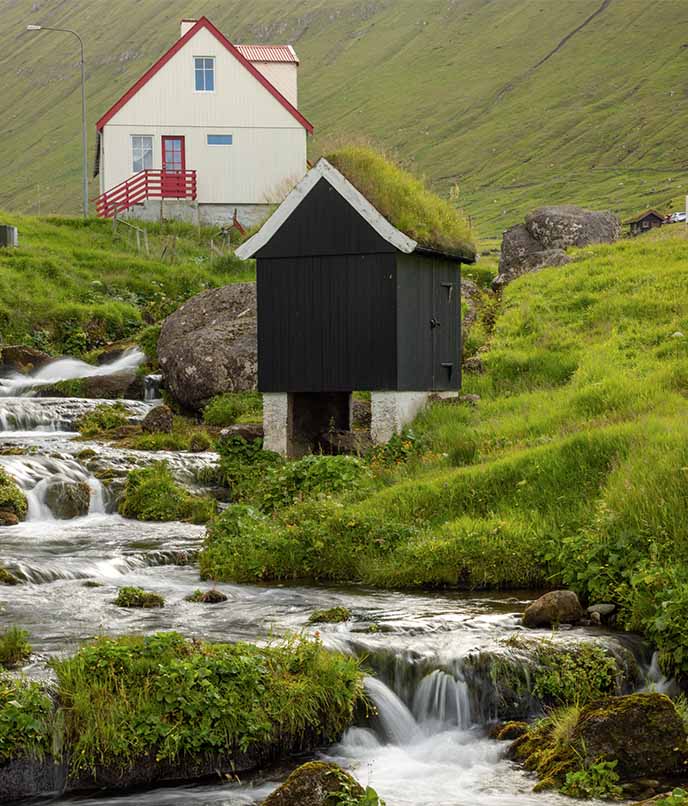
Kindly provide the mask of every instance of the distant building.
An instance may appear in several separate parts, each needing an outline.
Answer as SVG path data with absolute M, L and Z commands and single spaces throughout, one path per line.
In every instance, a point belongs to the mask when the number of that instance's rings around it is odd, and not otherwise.
M 180 39 L 98 120 L 95 174 L 100 176 L 100 195 L 96 206 L 100 217 L 127 212 L 139 218 L 168 218 L 218 223 L 231 221 L 235 208 L 242 223 L 249 225 L 262 218 L 269 205 L 281 201 L 287 191 L 305 175 L 307 136 L 314 128 L 298 110 L 297 74 L 299 61 L 291 45 L 234 45 L 205 17 L 198 20 L 182 20 Z
M 654 228 L 662 226 L 666 221 L 666 217 L 655 210 L 651 209 L 640 214 L 623 222 L 624 224 L 629 226 L 631 235 L 635 236 Z

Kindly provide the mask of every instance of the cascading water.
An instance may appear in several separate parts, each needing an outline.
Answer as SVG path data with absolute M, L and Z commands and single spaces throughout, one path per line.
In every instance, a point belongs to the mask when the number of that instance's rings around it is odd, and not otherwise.
M 112 362 L 101 365 L 92 365 L 74 358 L 63 358 L 52 362 L 38 370 L 28 375 L 17 373 L 0 380 L 0 395 L 8 397 L 20 396 L 42 387 L 65 381 L 112 375 L 137 369 L 145 359 L 144 353 L 137 348 L 132 348 L 123 352 L 121 356 Z
M 355 612 L 354 623 L 319 628 L 325 645 L 363 657 L 372 675 L 364 681 L 368 697 L 377 712 L 364 723 L 350 729 L 328 755 L 349 768 L 364 783 L 372 784 L 391 806 L 542 806 L 542 796 L 532 795 L 532 779 L 504 759 L 504 746 L 487 737 L 486 724 L 497 715 L 499 703 L 490 674 L 469 661 L 482 651 L 508 652 L 503 641 L 521 629 L 515 614 L 525 603 L 508 597 L 423 595 L 281 586 L 218 585 L 229 601 L 209 608 L 187 602 L 185 597 L 201 585 L 194 563 L 205 529 L 187 524 L 130 522 L 116 514 L 114 489 L 130 469 L 161 456 L 71 441 L 76 419 L 100 401 L 27 397 L 28 390 L 88 372 L 110 374 L 116 365 L 98 369 L 65 358 L 28 378 L 15 378 L 3 384 L 5 397 L 0 397 L 0 441 L 11 449 L 0 455 L 0 466 L 16 479 L 29 500 L 29 519 L 14 527 L 0 527 L 0 562 L 25 583 L 1 591 L 1 625 L 19 624 L 30 632 L 34 650 L 45 655 L 61 652 L 98 633 L 145 633 L 171 629 L 214 641 L 261 640 L 270 634 L 305 629 L 313 609 L 343 605 Z M 185 786 L 115 797 L 96 796 L 79 801 L 94 806 L 210 806 L 241 806 L 261 801 L 278 781 L 251 787 L 233 785 Z M 88 486 L 88 507 L 82 516 L 61 520 L 53 510 L 55 485 Z M 129 610 L 112 605 L 118 588 L 132 584 L 164 595 L 165 608 L 154 610 Z M 212 455 L 164 454 L 180 482 L 191 486 L 198 471 L 215 460 Z M 142 418 L 151 404 L 124 401 L 133 419 Z M 132 367 L 140 358 L 129 353 L 116 366 Z M 586 634 L 577 632 L 554 640 L 581 640 Z M 614 636 L 604 637 L 606 645 L 623 650 Z M 547 806 L 570 802 L 548 794 Z M 656 673 L 654 684 L 664 685 Z

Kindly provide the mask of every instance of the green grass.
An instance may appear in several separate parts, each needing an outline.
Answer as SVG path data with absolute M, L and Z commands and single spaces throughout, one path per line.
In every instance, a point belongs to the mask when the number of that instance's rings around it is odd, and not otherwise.
M 416 177 L 404 170 L 391 159 L 371 147 L 353 145 L 341 148 L 328 154 L 327 158 L 373 205 L 378 211 L 398 229 L 424 246 L 441 250 L 463 257 L 474 258 L 476 250 L 468 222 L 450 202 L 435 195 Z
M 28 640 L 29 633 L 15 626 L 10 627 L 0 635 L 0 666 L 7 668 L 11 668 L 19 665 L 31 657 L 32 648 Z
M 12 760 L 23 758 L 42 758 L 51 750 L 53 706 L 51 700 L 44 692 L 40 684 L 3 673 L 0 677 L 0 763 L 4 764 Z
M 210 497 L 192 495 L 175 482 L 169 467 L 164 460 L 145 467 L 132 470 L 128 473 L 123 496 L 119 506 L 119 513 L 125 517 L 146 521 L 187 521 L 195 523 L 206 523 L 217 510 L 217 503 Z
M 159 608 L 164 607 L 164 599 L 161 595 L 151 592 L 144 591 L 143 589 L 131 586 L 120 588 L 117 596 L 113 602 L 116 606 L 127 608 L 140 608 L 144 609 Z
M 67 6 L 34 12 L 32 20 L 79 30 L 86 44 L 90 155 L 94 145 L 94 123 L 179 36 L 178 19 L 203 12 L 235 42 L 279 40 L 294 43 L 300 59 L 299 106 L 316 127 L 310 156 L 331 152 L 332 139 L 363 135 L 396 152 L 445 196 L 458 183 L 460 200 L 483 236 L 496 236 L 535 205 L 570 201 L 629 213 L 679 202 L 688 188 L 684 168 L 688 134 L 684 126 L 688 99 L 681 90 L 685 67 L 684 34 L 687 12 L 682 0 L 667 0 L 651 5 L 636 0 L 614 1 L 544 63 L 538 64 L 602 5 L 600 0 L 582 0 L 563 4 L 533 0 L 465 0 L 457 5 L 435 0 L 361 4 L 356 0 L 309 0 L 294 6 L 271 0 L 247 4 L 234 0 L 214 0 L 192 8 L 181 0 L 151 0 L 131 14 L 126 0 L 96 4 L 75 0 Z M 5 105 L 13 114 L 3 129 L 3 163 L 0 167 L 0 206 L 30 212 L 80 212 L 80 94 L 76 42 L 66 34 L 25 32 L 27 13 L 23 5 L 2 0 L 0 42 Z M 31 72 L 19 69 L 30 62 Z
M 434 405 L 412 427 L 426 453 L 380 478 L 345 505 L 336 498 L 297 502 L 269 518 L 248 512 L 228 524 L 229 513 L 209 529 L 200 561 L 203 574 L 214 579 L 280 579 L 309 578 L 397 587 L 523 588 L 568 584 L 588 600 L 617 602 L 622 625 L 644 632 L 658 645 L 665 670 L 688 673 L 688 398 L 688 240 L 660 235 L 581 250 L 566 269 L 549 269 L 519 279 L 506 289 L 487 352 L 482 354 L 486 373 L 465 376 L 465 391 L 481 395 L 478 407 Z
M 153 753 L 159 761 L 193 757 L 226 756 L 309 737 L 318 737 L 324 742 L 336 740 L 352 720 L 355 706 L 362 696 L 362 679 L 356 659 L 327 652 L 319 642 L 296 638 L 261 648 L 244 643 L 216 644 L 187 640 L 175 633 L 162 633 L 146 637 L 100 638 L 69 659 L 53 661 L 65 718 L 65 741 L 70 748 L 71 770 L 94 770 L 100 763 L 123 769 Z
M 4 343 L 22 343 L 52 352 L 87 356 L 106 344 L 119 341 L 134 341 L 140 332 L 147 350 L 151 351 L 155 335 L 146 325 L 160 320 L 175 310 L 188 298 L 207 288 L 253 278 L 251 265 L 230 257 L 209 259 L 208 253 L 209 231 L 179 224 L 151 225 L 151 256 L 138 255 L 130 246 L 113 237 L 111 224 L 106 221 L 59 218 L 37 218 L 0 213 L 0 220 L 18 225 L 21 233 L 19 249 L 0 249 L 0 330 Z M 161 238 L 169 237 L 169 232 L 177 235 L 177 263 L 171 264 L 159 260 Z

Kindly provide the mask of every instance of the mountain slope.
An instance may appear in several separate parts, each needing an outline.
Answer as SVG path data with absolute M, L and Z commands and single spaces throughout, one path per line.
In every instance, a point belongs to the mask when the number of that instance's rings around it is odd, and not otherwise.
M 642 207 L 663 205 L 688 191 L 682 172 L 687 164 L 688 131 L 683 123 L 688 107 L 685 72 L 688 55 L 688 7 L 680 0 L 649 4 L 642 0 L 422 0 L 302 0 L 286 4 L 273 0 L 242 3 L 237 0 L 150 0 L 134 3 L 124 1 L 0 0 L 0 57 L 5 115 L 0 127 L 0 206 L 36 212 L 77 212 L 79 204 L 79 92 L 76 42 L 65 34 L 24 32 L 27 21 L 77 28 L 87 41 L 89 120 L 93 122 L 178 35 L 178 18 L 206 14 L 235 41 L 286 41 L 294 43 L 301 58 L 300 107 L 316 126 L 313 154 L 334 138 L 370 137 L 413 163 L 444 193 L 456 182 L 463 202 L 484 236 L 495 235 L 535 204 L 571 201 L 630 212 Z

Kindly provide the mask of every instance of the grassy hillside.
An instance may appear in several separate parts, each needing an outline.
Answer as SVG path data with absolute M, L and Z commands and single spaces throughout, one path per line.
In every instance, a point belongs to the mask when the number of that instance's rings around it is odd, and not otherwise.
M 147 0 L 134 6 L 125 0 L 42 0 L 38 3 L 0 0 L 0 60 L 5 114 L 1 126 L 0 207 L 33 212 L 79 212 L 79 92 L 76 44 L 67 35 L 24 32 L 27 21 L 77 28 L 87 41 L 89 117 L 93 123 L 177 36 L 180 17 L 206 14 L 236 41 L 287 41 L 295 44 L 301 59 L 301 108 L 317 127 L 312 152 L 328 148 L 332 138 L 370 136 L 412 162 L 443 193 L 455 183 L 482 236 L 493 236 L 537 204 L 569 201 L 628 212 L 679 201 L 688 188 L 684 175 L 688 151 L 686 72 L 688 6 L 681 0 L 577 0 L 568 3 L 521 0 L 306 0 L 287 4 L 273 0 L 165 0 Z
M 391 475 L 377 474 L 376 490 L 350 485 L 349 498 L 312 500 L 263 516 L 248 513 L 238 518 L 229 511 L 210 531 L 200 567 L 210 578 L 243 580 L 306 577 L 398 587 L 526 588 L 566 583 L 588 600 L 617 602 L 623 625 L 646 633 L 659 645 L 666 670 L 688 673 L 688 293 L 688 240 L 670 236 L 669 228 L 656 236 L 581 250 L 570 265 L 522 277 L 507 287 L 484 360 L 486 373 L 465 377 L 465 391 L 481 395 L 477 407 L 436 404 L 413 427 L 430 451 Z M 409 451 L 411 438 L 387 450 Z
M 72 218 L 40 218 L 13 215 L 5 216 L 20 228 L 20 245 L 18 249 L 0 250 L 0 332 L 2 342 L 26 344 L 58 354 L 80 355 L 114 341 L 127 339 L 176 310 L 185 300 L 204 289 L 252 277 L 252 263 L 242 263 L 233 257 L 209 257 L 209 243 L 211 232 L 186 225 L 148 225 L 150 255 L 139 254 L 121 227 L 114 236 L 110 221 Z

